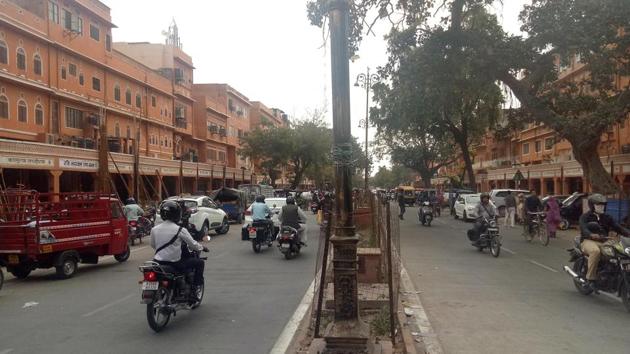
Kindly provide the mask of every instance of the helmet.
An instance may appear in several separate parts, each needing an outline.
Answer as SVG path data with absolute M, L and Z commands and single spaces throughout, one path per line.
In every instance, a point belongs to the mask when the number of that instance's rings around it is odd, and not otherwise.
M 182 212 L 181 206 L 176 201 L 170 200 L 166 200 L 160 207 L 160 217 L 164 220 L 169 220 L 175 223 L 177 223 L 181 220 Z
M 264 195 L 258 195 L 257 197 L 256 195 L 255 201 L 259 203 L 264 203 L 265 199 Z
M 295 198 L 292 196 L 290 196 L 286 198 L 286 203 L 288 204 L 290 204 L 294 205 L 295 203 Z
M 132 204 L 136 204 L 136 202 L 134 198 L 132 197 L 128 197 L 130 198 L 126 199 L 125 204 L 128 205 Z
M 599 204 L 602 205 L 606 205 L 607 201 L 606 197 L 601 194 L 597 193 L 594 193 L 588 197 L 588 204 L 591 211 L 594 211 L 594 207 Z

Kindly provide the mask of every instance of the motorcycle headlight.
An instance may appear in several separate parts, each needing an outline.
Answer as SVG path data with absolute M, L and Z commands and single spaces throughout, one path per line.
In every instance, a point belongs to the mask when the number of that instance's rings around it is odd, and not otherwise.
M 493 228 L 496 228 L 497 226 L 497 225 L 496 221 L 492 220 L 489 222 L 489 226 Z

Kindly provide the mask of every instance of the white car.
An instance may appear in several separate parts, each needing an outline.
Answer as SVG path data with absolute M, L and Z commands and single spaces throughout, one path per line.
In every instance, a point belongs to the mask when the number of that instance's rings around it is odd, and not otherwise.
M 273 197 L 275 198 L 265 198 L 265 204 L 271 209 L 272 213 L 272 220 L 274 224 L 274 235 L 277 234 L 280 227 L 280 222 L 278 219 L 278 215 L 281 211 L 282 207 L 286 205 L 286 198 L 277 197 L 279 198 Z M 251 211 L 252 207 L 251 204 L 245 213 L 245 223 L 243 228 L 247 228 L 252 224 L 253 220 Z
M 455 219 L 461 218 L 465 220 L 474 220 L 479 216 L 476 213 L 476 208 L 480 201 L 480 194 L 466 194 L 468 195 L 463 195 L 458 198 L 455 203 Z M 491 200 L 490 203 L 494 204 Z
M 166 199 L 182 202 L 186 208 L 190 209 L 191 214 L 189 222 L 200 237 L 206 236 L 210 230 L 214 230 L 218 235 L 225 234 L 229 231 L 229 226 L 227 214 L 215 204 L 209 196 L 190 196 L 188 197 L 173 197 Z M 155 224 L 157 225 L 163 221 L 160 216 L 158 207 Z
M 517 198 L 518 194 L 523 194 L 526 196 L 530 194 L 530 192 L 526 190 L 512 189 L 494 189 L 489 192 L 491 200 L 497 208 L 499 215 L 504 216 L 505 214 L 505 197 L 511 192 L 514 197 Z

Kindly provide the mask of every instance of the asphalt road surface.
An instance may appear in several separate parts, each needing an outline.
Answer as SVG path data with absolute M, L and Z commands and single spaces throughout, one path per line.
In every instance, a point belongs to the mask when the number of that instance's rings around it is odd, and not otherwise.
M 560 239 L 553 239 L 547 248 L 538 242 L 527 243 L 521 235 L 521 228 L 509 229 L 501 228 L 504 246 L 498 259 L 493 258 L 487 249 L 481 254 L 470 244 L 465 233 L 473 224 L 444 215 L 435 219 L 431 227 L 423 227 L 417 220 L 417 208 L 409 208 L 400 226 L 403 261 L 414 284 L 433 327 L 446 353 L 630 353 L 630 316 L 619 300 L 603 295 L 583 296 L 576 291 L 569 276 L 561 268 L 568 263 L 568 253 L 564 250 L 571 246 L 576 230 L 562 234 Z
M 211 251 L 205 266 L 206 291 L 202 305 L 194 311 L 179 311 L 164 330 L 157 335 L 149 328 L 146 318 L 146 305 L 140 304 L 139 281 L 142 277 L 137 266 L 154 255 L 147 238 L 143 244 L 134 247 L 130 259 L 122 264 L 109 257 L 102 259 L 99 265 L 80 265 L 77 274 L 71 279 L 55 280 L 54 269 L 34 271 L 26 280 L 14 279 L 9 275 L 0 293 L 0 354 L 19 353 L 268 353 L 299 304 L 314 276 L 319 229 L 313 220 L 309 220 L 309 244 L 297 258 L 286 261 L 275 245 L 269 249 L 264 246 L 262 254 L 254 254 L 250 243 L 240 240 L 240 225 L 233 224 L 228 234 L 214 237 L 207 244 Z

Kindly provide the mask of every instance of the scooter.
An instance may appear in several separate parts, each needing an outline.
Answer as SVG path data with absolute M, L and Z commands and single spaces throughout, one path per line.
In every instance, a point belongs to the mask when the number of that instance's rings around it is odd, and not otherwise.
M 422 203 L 422 205 L 418 210 L 418 214 L 419 220 L 422 224 L 424 226 L 431 226 L 431 223 L 433 219 L 433 210 L 429 202 L 427 201 L 426 201 Z
M 285 257 L 286 260 L 292 259 L 296 255 L 300 254 L 301 245 L 298 238 L 298 230 L 292 227 L 284 225 L 281 229 L 278 235 L 278 247 L 280 251 Z

